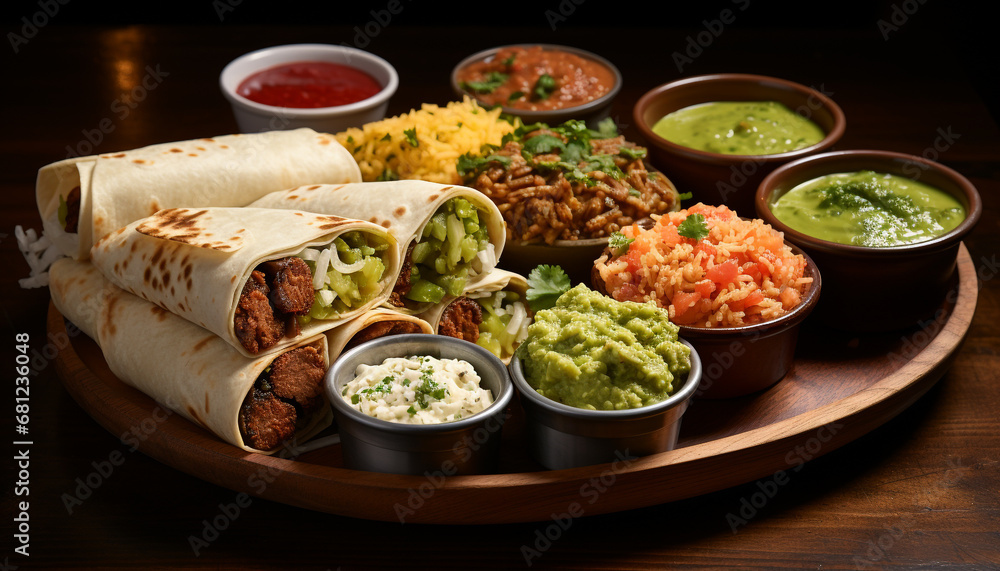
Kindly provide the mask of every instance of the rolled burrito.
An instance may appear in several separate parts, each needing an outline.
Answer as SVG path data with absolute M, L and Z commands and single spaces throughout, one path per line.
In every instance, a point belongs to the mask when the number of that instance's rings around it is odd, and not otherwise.
M 436 334 L 454 337 L 478 344 L 490 351 L 506 363 L 510 362 L 514 352 L 527 335 L 527 329 L 532 319 L 532 313 L 526 301 L 528 282 L 522 275 L 496 268 L 460 296 L 449 296 L 419 315 L 429 323 Z
M 98 343 L 111 371 L 123 382 L 138 389 L 187 419 L 209 430 L 223 440 L 248 451 L 267 453 L 274 451 L 292 437 L 300 443 L 332 424 L 332 413 L 323 389 L 323 378 L 329 365 L 326 338 L 321 334 L 305 338 L 276 352 L 250 359 L 246 358 L 219 337 L 113 285 L 91 264 L 63 258 L 54 263 L 50 272 L 50 289 L 53 302 L 62 314 Z
M 346 323 L 326 332 L 329 348 L 330 362 L 334 361 L 344 352 L 364 342 L 383 337 L 400 334 L 416 333 L 433 334 L 434 332 L 430 324 L 419 317 L 406 314 L 382 307 L 378 307 L 370 310 Z
M 166 209 L 109 234 L 95 245 L 91 255 L 93 264 L 115 284 L 220 336 L 247 357 L 292 344 L 343 323 L 386 300 L 401 266 L 395 239 L 383 228 L 369 222 L 295 211 L 251 208 Z
M 130 151 L 71 158 L 40 168 L 36 183 L 36 200 L 46 236 L 66 255 L 85 260 L 93 244 L 108 233 L 165 208 L 215 206 L 244 206 L 267 193 L 307 183 L 341 183 L 361 181 L 360 171 L 351 154 L 330 135 L 307 129 L 240 135 L 231 135 L 154 145 Z
M 361 183 L 339 185 L 310 185 L 270 194 L 252 203 L 253 207 L 293 209 L 367 220 L 385 227 L 397 238 L 403 263 L 393 291 L 384 305 L 409 314 L 421 313 L 448 295 L 458 296 L 492 270 L 503 249 L 506 236 L 504 221 L 496 205 L 476 189 L 415 180 Z

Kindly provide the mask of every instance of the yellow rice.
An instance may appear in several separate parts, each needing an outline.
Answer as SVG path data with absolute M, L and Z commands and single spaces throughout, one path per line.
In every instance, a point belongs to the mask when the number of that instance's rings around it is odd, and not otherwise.
M 602 256 L 594 263 L 610 296 L 622 301 L 653 301 L 668 310 L 672 321 L 679 324 L 701 327 L 736 327 L 770 320 L 781 316 L 800 304 L 813 280 L 804 276 L 805 258 L 796 254 L 784 243 L 782 234 L 760 220 L 743 220 L 725 206 L 716 207 L 699 204 L 688 209 L 658 217 L 656 225 L 647 231 L 634 226 L 623 229 L 622 234 L 634 239 L 627 253 L 617 257 Z M 676 228 L 693 212 L 705 216 L 709 234 L 702 241 L 678 236 Z M 709 279 L 713 268 L 723 265 L 732 258 L 740 269 L 734 280 L 716 283 Z M 699 283 L 702 291 L 713 288 L 708 298 L 699 292 Z M 676 307 L 677 302 L 687 304 L 682 308 Z
M 461 179 L 456 170 L 456 162 L 461 155 L 470 152 L 478 154 L 483 144 L 499 145 L 503 136 L 515 129 L 515 125 L 499 118 L 502 109 L 485 110 L 468 96 L 461 101 L 452 102 L 443 107 L 432 104 L 423 104 L 420 109 L 405 114 L 366 124 L 361 128 L 351 128 L 335 135 L 336 139 L 350 151 L 359 165 L 364 181 L 373 181 L 389 169 L 401 179 L 418 179 L 447 184 L 460 184 Z M 417 147 L 408 141 L 405 131 L 415 129 Z

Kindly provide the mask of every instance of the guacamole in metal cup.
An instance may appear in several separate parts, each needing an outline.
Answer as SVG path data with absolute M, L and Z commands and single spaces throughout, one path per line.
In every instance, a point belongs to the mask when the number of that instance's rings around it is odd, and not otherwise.
M 528 384 L 543 396 L 566 405 L 593 410 L 616 410 L 636 408 L 662 402 L 680 388 L 679 378 L 690 371 L 690 349 L 678 340 L 678 326 L 670 322 L 667 312 L 653 303 L 620 302 L 590 290 L 582 283 L 561 295 L 553 308 L 537 312 L 526 339 L 517 350 Z

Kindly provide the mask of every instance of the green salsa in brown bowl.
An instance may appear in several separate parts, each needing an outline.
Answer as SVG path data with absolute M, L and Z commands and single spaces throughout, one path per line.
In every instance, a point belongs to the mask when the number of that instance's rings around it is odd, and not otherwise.
M 881 332 L 907 328 L 934 316 L 951 285 L 959 246 L 981 217 L 982 203 L 979 194 L 968 179 L 948 167 L 917 156 L 886 151 L 854 150 L 826 153 L 804 158 L 780 167 L 762 181 L 755 196 L 758 216 L 785 235 L 786 240 L 802 248 L 823 272 L 824 294 L 815 312 L 819 320 L 838 329 L 862 332 Z M 805 202 L 815 202 L 816 212 L 799 212 L 794 221 L 783 220 L 783 201 L 796 202 L 794 190 L 819 190 Z M 844 244 L 833 239 L 827 224 L 857 224 L 856 229 L 841 232 Z M 919 196 L 928 191 L 933 198 Z M 887 181 L 893 181 L 894 191 Z
M 778 167 L 794 160 L 828 150 L 840 140 L 846 129 L 845 115 L 839 106 L 819 88 L 810 87 L 780 78 L 749 74 L 722 73 L 682 78 L 653 88 L 638 100 L 633 109 L 634 125 L 642 135 L 650 154 L 650 162 L 669 176 L 681 192 L 692 192 L 695 202 L 717 205 L 724 204 L 739 212 L 752 212 L 756 188 L 764 177 Z M 734 153 L 698 149 L 664 138 L 653 127 L 666 116 L 687 109 L 701 112 L 701 106 L 721 102 L 772 102 L 788 109 L 791 113 L 809 121 L 823 131 L 823 136 L 816 143 L 781 152 L 774 149 L 742 150 L 742 142 L 753 142 L 753 123 L 746 121 L 747 115 L 737 111 L 734 122 L 731 117 L 722 122 L 731 124 L 724 133 L 734 128 L 734 135 L 726 146 L 736 146 Z M 746 125 L 741 133 L 735 133 L 742 120 Z M 796 135 L 792 147 L 798 147 L 800 137 Z M 759 122 L 756 126 L 759 134 L 762 126 Z
M 817 144 L 825 138 L 826 132 L 812 120 L 791 110 L 785 105 L 776 101 L 716 101 L 689 106 L 666 114 L 652 126 L 652 131 L 667 140 L 695 150 L 728 155 L 768 155 L 791 152 Z
M 825 175 L 800 184 L 786 192 L 769 206 L 777 218 L 794 229 L 814 237 L 842 244 L 869 247 L 890 247 L 923 242 L 945 234 L 954 229 L 966 218 L 966 210 L 958 199 L 950 194 L 928 184 L 901 176 L 869 170 Z

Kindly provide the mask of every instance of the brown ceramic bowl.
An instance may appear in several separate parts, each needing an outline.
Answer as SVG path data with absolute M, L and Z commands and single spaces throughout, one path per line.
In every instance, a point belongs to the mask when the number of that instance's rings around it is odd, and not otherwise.
M 824 284 L 818 268 L 811 258 L 793 244 L 789 244 L 794 254 L 803 254 L 806 259 L 805 277 L 812 277 L 814 281 L 798 306 L 779 318 L 757 324 L 739 327 L 711 328 L 680 326 L 679 336 L 695 347 L 702 360 L 702 381 L 695 398 L 728 398 L 741 396 L 764 390 L 781 380 L 792 367 L 800 326 L 817 305 Z
M 849 331 L 868 332 L 884 332 L 908 327 L 932 317 L 944 297 L 956 265 L 956 257 L 961 240 L 975 225 L 981 216 L 982 204 L 977 190 L 964 176 L 943 165 L 917 156 L 886 151 L 853 150 L 827 153 L 797 160 L 776 170 L 762 181 L 756 195 L 756 209 L 758 216 L 786 235 L 786 240 L 799 246 L 811 256 L 822 270 L 826 284 L 826 292 L 817 310 L 817 317 L 829 326 Z M 916 179 L 951 194 L 966 208 L 967 218 L 949 233 L 931 240 L 902 246 L 879 248 L 846 245 L 819 239 L 793 229 L 776 218 L 769 206 L 795 186 L 822 175 L 868 170 Z
M 559 265 L 574 283 L 589 281 L 590 273 L 595 261 L 607 247 L 608 237 L 581 240 L 557 240 L 551 245 L 541 242 L 506 242 L 503 253 L 498 263 L 499 267 L 526 276 L 537 266 L 541 264 Z
M 601 256 L 608 243 L 608 237 L 574 240 L 556 240 L 550 245 L 541 240 L 529 242 L 508 240 L 505 244 L 503 254 L 498 262 L 499 267 L 527 276 L 532 269 L 541 264 L 553 264 L 561 266 L 574 283 L 589 282 L 595 260 Z M 667 185 L 676 192 L 676 187 L 672 181 L 647 163 L 646 167 L 651 172 L 655 172 L 664 179 Z M 680 210 L 680 199 L 675 201 L 675 210 Z M 642 225 L 647 222 L 651 224 L 652 220 L 646 218 L 638 223 Z
M 502 106 L 503 112 L 520 118 L 524 124 L 543 122 L 555 126 L 571 119 L 582 120 L 592 127 L 602 119 L 608 117 L 612 102 L 622 87 L 622 77 L 620 71 L 608 60 L 591 52 L 574 47 L 552 44 L 515 44 L 487 49 L 468 56 L 456 65 L 451 74 L 451 84 L 453 92 L 460 98 L 467 95 L 475 99 L 477 94 L 463 90 L 457 78 L 460 71 L 474 62 L 491 60 L 501 49 L 513 47 L 529 48 L 539 46 L 545 51 L 556 50 L 566 52 L 596 63 L 610 71 L 615 81 L 610 91 L 601 97 L 585 103 L 560 109 L 544 110 L 529 110 Z
M 740 214 L 751 215 L 754 205 L 754 194 L 760 181 L 777 167 L 796 159 L 827 150 L 842 137 L 846 124 L 843 112 L 831 99 L 816 89 L 778 78 L 745 74 L 715 74 L 685 78 L 659 86 L 646 93 L 636 104 L 633 111 L 635 124 L 647 141 L 652 162 L 674 180 L 681 192 L 692 192 L 694 200 L 710 204 L 725 204 Z M 652 126 L 665 115 L 689 106 L 716 101 L 777 101 L 813 121 L 826 132 L 826 137 L 817 144 L 790 152 L 766 155 L 727 155 L 692 149 L 667 140 L 652 132 Z

